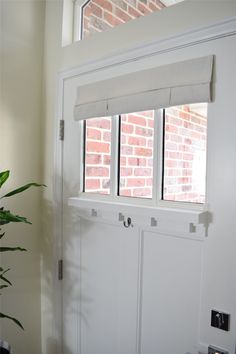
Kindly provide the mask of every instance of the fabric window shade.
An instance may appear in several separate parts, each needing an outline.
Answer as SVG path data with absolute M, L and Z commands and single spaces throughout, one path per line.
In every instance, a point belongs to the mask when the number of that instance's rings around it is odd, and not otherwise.
M 77 98 L 74 110 L 74 114 L 75 120 L 81 120 L 91 118 L 116 115 L 116 114 L 136 112 L 153 109 L 164 108 L 176 105 L 211 101 L 211 87 L 213 64 L 213 56 L 199 58 L 185 61 L 140 71 L 87 85 L 82 86 L 77 88 Z

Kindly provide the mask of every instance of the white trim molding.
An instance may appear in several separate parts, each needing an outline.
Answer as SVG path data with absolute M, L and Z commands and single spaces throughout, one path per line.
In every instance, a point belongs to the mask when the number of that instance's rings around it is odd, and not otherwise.
M 192 30 L 177 34 L 173 36 L 167 37 L 150 42 L 144 43 L 121 52 L 117 51 L 112 55 L 91 61 L 74 68 L 67 70 L 63 70 L 59 73 L 62 80 L 78 76 L 88 75 L 100 70 L 111 68 L 115 66 L 125 64 L 156 55 L 158 55 L 192 46 L 230 36 L 236 35 L 236 17 L 232 17 L 232 18 Z

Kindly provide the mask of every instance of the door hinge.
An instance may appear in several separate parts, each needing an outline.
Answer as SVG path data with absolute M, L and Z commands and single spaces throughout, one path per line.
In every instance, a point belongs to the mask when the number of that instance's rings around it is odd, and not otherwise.
M 64 120 L 60 120 L 59 135 L 60 140 L 63 141 L 64 139 L 64 127 L 65 123 L 64 125 Z
M 59 260 L 58 261 L 58 280 L 62 280 L 63 278 L 63 260 L 61 259 Z

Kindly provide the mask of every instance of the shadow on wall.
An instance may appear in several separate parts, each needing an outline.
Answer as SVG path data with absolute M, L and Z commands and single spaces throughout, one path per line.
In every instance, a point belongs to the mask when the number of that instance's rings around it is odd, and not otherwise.
M 55 339 L 51 338 L 48 338 L 46 344 L 46 352 L 47 354 L 51 353 L 55 353 L 55 354 L 57 353 L 58 343 Z M 75 354 L 67 348 L 64 347 L 63 350 L 65 354 Z
M 42 205 L 42 211 L 43 233 L 41 240 L 41 274 L 42 314 L 42 352 L 46 354 L 56 354 L 60 353 L 62 342 L 62 332 L 63 334 L 63 353 L 68 354 L 74 354 L 76 344 L 74 339 L 78 338 L 79 332 L 78 324 L 82 321 L 87 324 L 86 317 L 80 310 L 80 303 L 89 303 L 93 300 L 81 294 L 80 283 L 81 272 L 86 273 L 86 269 L 81 267 L 79 254 L 80 244 L 80 227 L 78 209 L 69 207 L 65 203 L 63 208 L 64 210 L 64 220 L 66 220 L 64 227 L 64 235 L 63 242 L 60 238 L 61 232 L 61 221 L 60 205 L 59 201 L 54 203 L 44 198 Z M 63 287 L 61 282 L 57 278 L 57 264 L 58 257 L 62 252 L 63 247 L 64 274 Z M 57 217 L 55 225 L 56 230 L 53 230 L 53 223 L 54 217 Z M 64 191 L 68 191 L 68 186 L 64 186 Z M 61 315 L 63 307 L 63 320 Z M 62 299 L 62 290 L 64 296 Z

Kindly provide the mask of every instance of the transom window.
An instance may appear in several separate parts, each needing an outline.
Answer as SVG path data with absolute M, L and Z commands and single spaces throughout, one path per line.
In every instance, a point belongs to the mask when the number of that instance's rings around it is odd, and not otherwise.
M 84 120 L 84 156 L 83 191 L 87 193 L 95 193 L 123 197 L 153 199 L 156 186 L 158 186 L 159 200 L 198 203 L 205 203 L 206 160 L 207 116 L 207 103 L 200 104 L 191 104 L 172 107 L 160 110 L 152 110 L 118 115 L 111 117 L 95 118 Z M 111 181 L 111 168 L 117 171 L 115 181 Z
M 95 33 L 102 32 L 122 24 L 153 12 L 159 11 L 166 7 L 170 6 L 182 1 L 184 0 L 89 0 L 81 4 L 81 1 L 77 1 L 77 10 L 75 13 L 75 23 L 78 28 L 75 29 L 75 33 L 79 33 L 79 39 L 83 39 L 89 37 Z

